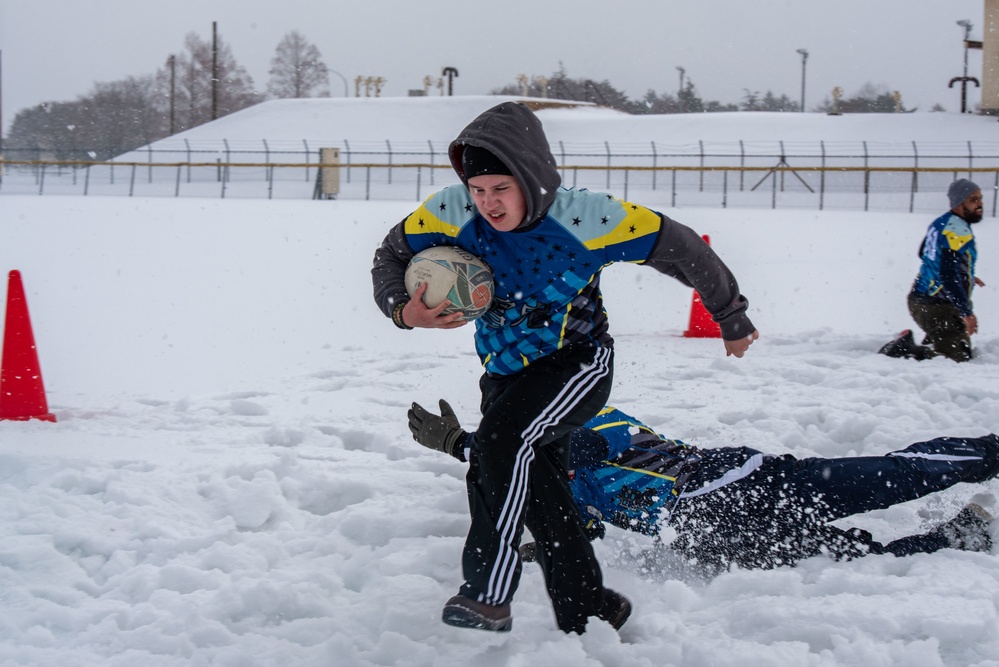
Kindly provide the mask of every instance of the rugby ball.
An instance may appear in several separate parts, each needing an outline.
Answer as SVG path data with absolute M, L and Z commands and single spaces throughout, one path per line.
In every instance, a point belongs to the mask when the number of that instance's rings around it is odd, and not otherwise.
M 405 284 L 408 294 L 412 297 L 418 287 L 424 283 L 428 285 L 423 300 L 428 307 L 434 308 L 447 298 L 452 304 L 444 310 L 444 315 L 461 311 L 466 321 L 474 320 L 485 314 L 491 305 L 494 293 L 494 282 L 491 270 L 487 264 L 474 255 L 457 246 L 434 246 L 423 251 L 412 257 L 405 274 Z

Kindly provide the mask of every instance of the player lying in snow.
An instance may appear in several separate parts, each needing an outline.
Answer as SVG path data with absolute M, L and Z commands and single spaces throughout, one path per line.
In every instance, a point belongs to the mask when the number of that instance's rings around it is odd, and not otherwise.
M 999 437 L 993 434 L 975 438 L 940 437 L 880 456 L 797 459 L 791 455 L 773 456 L 745 447 L 698 448 L 657 435 L 652 429 L 615 408 L 607 407 L 585 425 L 572 433 L 568 467 L 572 494 L 593 538 L 603 536 L 603 522 L 656 537 L 667 524 L 678 534 L 668 547 L 689 561 L 716 572 L 734 564 L 748 568 L 773 568 L 823 553 L 837 559 L 888 553 L 901 556 L 950 548 L 978 551 L 991 551 L 990 514 L 979 505 L 970 502 L 956 517 L 924 534 L 912 535 L 882 544 L 861 528 L 841 529 L 830 524 L 835 520 L 909 501 L 963 482 L 982 482 L 999 476 Z M 407 416 L 415 441 L 464 461 L 475 454 L 476 434 L 464 432 L 448 402 L 440 400 L 440 417 L 414 403 Z M 533 552 L 529 545 L 520 551 L 531 560 Z

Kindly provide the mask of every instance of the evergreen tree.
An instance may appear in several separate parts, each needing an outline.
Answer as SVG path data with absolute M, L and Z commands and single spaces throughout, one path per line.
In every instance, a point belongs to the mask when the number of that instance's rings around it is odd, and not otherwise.
M 816 109 L 825 112 L 837 111 L 841 113 L 878 113 L 911 112 L 915 109 L 906 109 L 884 85 L 876 86 L 871 83 L 866 83 L 853 97 L 839 100 L 838 105 L 826 98 Z
M 759 91 L 751 91 L 744 89 L 745 94 L 742 103 L 739 108 L 744 111 L 765 111 L 796 112 L 800 111 L 800 104 L 791 100 L 787 95 L 782 95 L 778 98 L 773 92 L 768 90 L 761 99 Z
M 692 81 L 688 78 L 684 87 L 679 91 L 677 96 L 680 107 L 682 113 L 699 113 L 705 110 L 703 101 L 697 94 L 696 89 Z

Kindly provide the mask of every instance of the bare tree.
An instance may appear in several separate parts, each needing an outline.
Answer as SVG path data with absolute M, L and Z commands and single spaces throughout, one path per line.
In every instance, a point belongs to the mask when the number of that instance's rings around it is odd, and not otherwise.
M 175 131 L 182 131 L 212 120 L 212 90 L 213 62 L 212 45 L 192 32 L 185 39 L 186 52 L 176 55 L 173 74 L 168 63 L 156 74 L 160 112 L 167 113 L 172 87 L 174 97 Z M 216 44 L 218 76 L 217 87 L 217 112 L 218 118 L 260 102 L 262 97 L 254 92 L 252 79 L 244 68 L 237 63 L 228 45 L 219 37 Z M 176 78 L 171 88 L 171 75 Z
M 269 72 L 271 77 L 268 86 L 268 95 L 278 98 L 330 97 L 329 81 L 329 70 L 326 64 L 322 62 L 320 52 L 314 44 L 310 43 L 297 30 L 286 34 L 278 45 Z
M 97 83 L 91 92 L 72 102 L 51 102 L 20 111 L 14 119 L 8 144 L 27 149 L 38 156 L 66 160 L 101 160 L 110 158 L 161 138 L 165 133 L 164 119 L 154 108 L 153 77 L 143 76 L 107 83 Z

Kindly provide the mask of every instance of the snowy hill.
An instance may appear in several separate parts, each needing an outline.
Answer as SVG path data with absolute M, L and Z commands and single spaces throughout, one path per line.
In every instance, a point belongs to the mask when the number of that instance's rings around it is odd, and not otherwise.
M 543 109 L 538 112 L 551 143 L 605 151 L 604 141 L 621 149 L 627 147 L 645 149 L 654 141 L 661 151 L 683 147 L 690 151 L 700 140 L 717 150 L 724 148 L 732 154 L 738 154 L 738 141 L 743 141 L 751 151 L 774 151 L 781 140 L 789 151 L 805 149 L 816 153 L 822 140 L 832 152 L 847 150 L 862 154 L 862 142 L 867 142 L 872 154 L 889 151 L 911 156 L 913 141 L 930 151 L 967 155 L 967 142 L 974 142 L 977 152 L 999 155 L 999 129 L 994 118 L 966 114 L 928 113 L 827 115 L 815 113 L 742 112 L 633 116 L 605 108 L 587 107 Z M 526 99 L 493 96 L 464 96 L 456 97 L 372 98 L 335 98 L 268 101 L 152 144 L 156 150 L 181 150 L 185 140 L 193 147 L 220 146 L 224 138 L 232 148 L 250 146 L 258 148 L 265 139 L 273 150 L 301 148 L 303 140 L 314 149 L 322 145 L 341 146 L 345 140 L 354 148 L 391 142 L 401 149 L 414 146 L 425 149 L 428 141 L 441 151 L 472 118 L 482 111 L 506 99 Z

